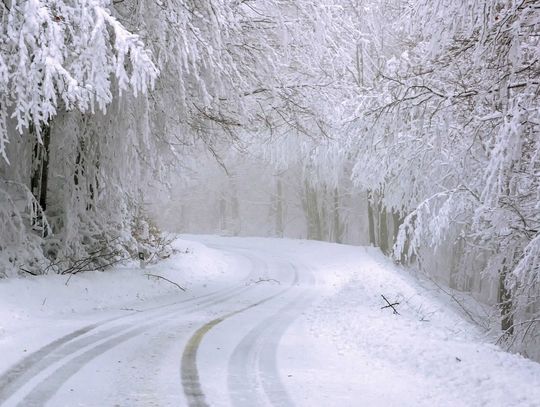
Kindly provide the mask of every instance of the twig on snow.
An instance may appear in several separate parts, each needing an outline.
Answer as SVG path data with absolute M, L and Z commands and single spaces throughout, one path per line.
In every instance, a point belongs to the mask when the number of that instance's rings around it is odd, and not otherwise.
M 274 282 L 280 285 L 281 283 L 280 281 L 272 278 L 268 278 L 266 279 L 259 277 L 259 279 L 257 280 L 250 280 L 250 283 L 257 284 L 261 283 L 262 282 Z M 249 285 L 249 283 L 246 283 L 246 285 Z
M 38 276 L 38 274 L 34 272 L 21 267 L 19 267 L 20 270 L 25 272 L 33 276 Z
M 385 301 L 388 305 L 381 307 L 381 309 L 390 308 L 392 308 L 393 312 L 393 314 L 400 315 L 396 308 L 394 307 L 400 304 L 399 302 L 390 303 L 387 298 L 383 295 L 381 293 L 381 296 Z
M 487 329 L 487 327 L 476 319 L 472 314 L 465 306 L 453 293 L 446 290 L 439 284 L 431 278 L 428 279 L 442 292 L 450 297 L 463 311 L 470 320 L 475 324 L 485 329 Z
M 154 277 L 160 279 L 162 279 L 174 285 L 184 292 L 186 291 L 186 289 L 175 282 L 172 281 L 162 276 L 153 274 L 146 273 L 143 275 L 150 277 Z
M 120 308 L 120 310 L 129 311 L 138 312 L 142 312 L 144 311 L 132 308 Z

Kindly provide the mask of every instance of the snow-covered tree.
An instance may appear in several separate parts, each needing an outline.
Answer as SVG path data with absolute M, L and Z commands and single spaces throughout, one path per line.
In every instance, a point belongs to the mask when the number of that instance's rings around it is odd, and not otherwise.
M 537 322 L 522 323 L 538 319 L 538 265 L 534 259 L 539 224 L 538 199 L 539 172 L 538 83 L 540 71 L 538 34 L 540 9 L 533 1 L 487 1 L 481 3 L 465 0 L 457 2 L 413 2 L 396 29 L 400 32 L 406 27 L 399 54 L 388 56 L 373 90 L 360 100 L 360 107 L 369 114 L 357 120 L 358 129 L 369 135 L 368 148 L 362 151 L 365 144 L 359 143 L 360 156 L 355 169 L 355 178 L 360 185 L 377 190 L 385 206 L 406 215 L 395 248 L 397 258 L 414 257 L 429 270 L 434 257 L 444 252 L 455 268 L 446 276 L 450 283 L 467 290 L 484 291 L 500 307 L 502 329 L 517 343 L 514 339 L 527 333 L 531 339 Z M 477 285 L 490 281 L 497 289 L 490 289 L 489 284 Z
M 97 141 L 84 135 L 85 117 L 100 112 L 104 114 L 115 95 L 128 91 L 135 96 L 146 93 L 153 85 L 158 74 L 150 51 L 146 49 L 138 36 L 130 32 L 112 15 L 107 1 L 42 1 L 38 0 L 14 1 L 0 3 L 1 34 L 0 42 L 0 145 L 3 203 L 1 207 L 3 222 L 0 246 L 6 253 L 12 267 L 25 261 L 23 245 L 35 240 L 28 229 L 40 230 L 43 237 L 50 236 L 54 231 L 47 219 L 48 202 L 57 198 L 49 196 L 53 159 L 76 160 L 78 167 L 62 173 L 64 184 L 79 184 L 84 174 L 88 175 L 96 169 L 90 167 L 90 159 L 94 168 L 100 159 L 95 153 Z M 61 129 L 59 117 L 77 117 L 81 120 L 71 120 L 69 129 Z M 92 199 L 98 196 L 97 185 L 89 185 Z M 88 151 L 93 151 L 93 158 L 83 156 Z M 92 205 L 87 201 L 80 203 L 86 208 Z M 40 257 L 33 243 L 35 259 Z M 10 266 L 3 263 L 3 273 Z

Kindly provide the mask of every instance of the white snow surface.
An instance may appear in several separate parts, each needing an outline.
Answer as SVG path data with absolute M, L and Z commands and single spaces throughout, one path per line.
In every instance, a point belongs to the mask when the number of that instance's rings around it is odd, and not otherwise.
M 49 275 L 29 278 L 11 279 L 0 280 L 0 373 L 18 359 L 59 337 L 83 326 L 107 318 L 113 318 L 130 312 L 173 301 L 178 297 L 179 289 L 172 284 L 146 274 L 160 275 L 180 285 L 188 290 L 188 296 L 191 287 L 204 287 L 223 284 L 230 279 L 238 279 L 244 276 L 241 265 L 245 260 L 220 251 L 211 249 L 198 242 L 176 239 L 172 245 L 177 254 L 171 258 L 141 269 L 137 261 L 124 266 L 116 267 L 115 271 L 99 272 L 87 272 L 70 276 Z
M 406 270 L 396 267 L 375 249 L 299 240 L 184 235 L 174 242 L 177 255 L 141 270 L 136 263 L 107 272 L 91 272 L 69 277 L 52 275 L 0 281 L 0 405 L 101 406 L 149 406 L 196 405 L 186 388 L 184 373 L 188 351 L 200 327 L 210 327 L 201 335 L 196 362 L 201 387 L 207 405 L 352 406 L 540 406 L 540 364 L 506 352 L 494 344 L 494 339 L 467 320 L 456 306 L 430 282 L 420 281 Z M 91 338 L 92 331 L 62 345 L 63 353 L 31 374 L 30 362 L 21 366 L 29 372 L 7 393 L 1 381 L 14 365 L 56 339 L 94 323 L 103 325 L 95 329 L 96 341 Z M 187 303 L 175 313 L 160 312 L 176 301 Z M 184 293 L 170 283 L 144 274 L 158 274 L 188 289 Z M 395 303 L 399 315 L 384 307 L 382 296 Z M 206 301 L 215 290 L 223 290 L 219 301 Z M 109 337 L 121 339 L 105 347 L 104 341 Z

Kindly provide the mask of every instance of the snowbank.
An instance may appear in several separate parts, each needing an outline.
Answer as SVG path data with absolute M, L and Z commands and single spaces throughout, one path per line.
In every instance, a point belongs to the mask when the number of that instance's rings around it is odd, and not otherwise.
M 63 335 L 90 323 L 145 308 L 145 304 L 149 299 L 153 305 L 160 302 L 165 303 L 196 295 L 190 288 L 203 286 L 209 290 L 212 284 L 229 280 L 233 282 L 244 275 L 241 259 L 207 247 L 200 243 L 179 239 L 172 243 L 176 254 L 158 264 L 141 269 L 137 263 L 132 263 L 104 272 L 86 272 L 71 276 L 50 275 L 22 278 L 4 279 L 0 280 L 0 344 L 6 352 L 2 356 L 0 371 L 13 361 Z M 144 274 L 160 275 L 186 288 L 187 292 L 183 292 L 174 285 L 164 280 L 148 276 Z
M 407 272 L 395 266 L 377 250 L 369 248 L 355 248 L 344 246 L 327 246 L 326 250 L 312 251 L 311 260 L 318 262 L 325 279 L 330 275 L 340 282 L 336 291 L 327 293 L 320 303 L 306 314 L 291 334 L 304 330 L 310 339 L 304 346 L 317 356 L 313 366 L 307 367 L 284 350 L 283 355 L 285 369 L 295 373 L 288 380 L 300 387 L 309 388 L 309 383 L 320 382 L 323 376 L 327 382 L 327 391 L 340 397 L 329 396 L 326 401 L 322 392 L 316 401 L 311 394 L 294 391 L 299 397 L 295 400 L 300 406 L 323 401 L 326 406 L 464 406 L 501 406 L 540 406 L 540 364 L 506 352 L 494 344 L 494 339 L 476 325 L 472 324 L 449 297 L 428 281 L 419 281 Z M 383 294 L 391 303 L 398 302 L 396 315 L 382 297 Z M 326 367 L 324 371 L 318 371 L 317 365 Z

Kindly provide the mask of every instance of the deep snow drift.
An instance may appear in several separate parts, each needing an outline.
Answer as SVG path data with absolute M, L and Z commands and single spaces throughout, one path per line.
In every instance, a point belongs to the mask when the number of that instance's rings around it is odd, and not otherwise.
M 185 236 L 174 243 L 178 253 L 157 265 L 141 269 L 134 264 L 106 273 L 85 273 L 71 278 L 55 276 L 0 281 L 0 405 L 25 405 L 25 400 L 39 400 L 39 394 L 47 394 L 48 405 L 194 405 L 181 378 L 181 359 L 195 338 L 199 341 L 194 365 L 208 405 L 245 405 L 250 396 L 242 393 L 242 373 L 249 381 L 256 404 L 322 406 L 540 406 L 540 364 L 506 353 L 493 344 L 494 339 L 468 321 L 456 306 L 430 282 L 418 280 L 392 264 L 374 249 L 305 241 L 252 238 L 223 238 L 208 236 Z M 134 315 L 125 329 L 136 329 L 156 307 L 192 299 L 195 307 L 169 316 L 156 312 L 152 318 L 163 318 L 163 323 L 139 332 L 146 339 L 127 339 L 96 356 L 90 355 L 51 389 L 42 384 L 55 381 L 55 373 L 71 363 L 69 358 L 54 358 L 54 365 L 28 376 L 30 385 L 18 387 L 2 398 L 2 390 L 12 366 L 56 339 L 90 324 Z M 225 299 L 203 311 L 204 297 L 230 286 L 238 286 Z M 144 275 L 161 275 L 185 287 L 185 293 L 169 282 Z M 386 307 L 381 295 L 397 305 L 398 315 Z M 209 326 L 198 338 L 195 332 L 203 326 Z M 99 383 L 99 392 L 92 392 L 92 383 Z M 273 351 L 277 357 L 265 361 Z

